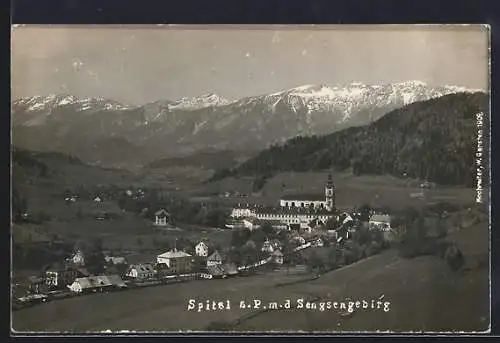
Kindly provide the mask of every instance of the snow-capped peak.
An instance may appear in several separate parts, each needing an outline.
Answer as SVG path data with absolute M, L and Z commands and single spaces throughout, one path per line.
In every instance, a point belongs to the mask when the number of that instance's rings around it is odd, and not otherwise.
M 408 87 L 415 86 L 426 87 L 427 85 L 428 84 L 422 81 L 416 80 L 408 80 L 410 81 L 399 82 L 401 83 L 397 83 L 394 85 L 401 86 L 410 86 Z
M 21 98 L 12 102 L 13 106 L 21 107 L 26 111 L 30 112 L 35 111 L 51 111 L 58 108 L 69 106 L 73 106 L 76 111 L 80 111 L 93 109 L 98 110 L 122 110 L 132 108 L 133 106 L 124 105 L 112 100 L 110 100 L 100 97 L 79 98 L 73 95 L 61 94 L 63 95 L 34 96 Z
M 208 107 L 219 106 L 225 105 L 231 103 L 228 100 L 214 93 L 208 93 L 192 98 L 184 97 L 168 105 L 169 109 L 179 109 L 190 110 Z
M 313 85 L 304 85 L 302 86 L 297 87 L 290 89 L 293 91 L 314 91 L 314 90 L 322 87 L 323 86 Z
M 404 105 L 417 101 L 427 100 L 452 93 L 463 92 L 476 92 L 465 87 L 451 86 L 432 87 L 424 82 L 416 80 L 411 80 L 403 82 L 386 84 L 366 84 L 359 82 L 352 82 L 347 84 L 330 86 L 325 84 L 315 85 L 308 84 L 266 95 L 260 97 L 270 108 L 274 114 L 279 104 L 287 106 L 295 113 L 301 113 L 309 115 L 316 112 L 330 113 L 339 112 L 343 113 L 343 121 L 348 119 L 352 114 L 367 108 L 374 108 L 378 107 Z M 246 103 L 257 101 L 258 97 L 246 99 Z

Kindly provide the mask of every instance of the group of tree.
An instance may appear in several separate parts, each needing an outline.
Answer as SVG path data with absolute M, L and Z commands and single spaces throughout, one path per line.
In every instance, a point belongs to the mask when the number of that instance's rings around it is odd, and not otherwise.
M 232 169 L 225 169 L 214 175 L 211 180 L 217 180 L 229 176 L 257 175 L 254 188 L 258 190 L 269 176 L 279 172 L 290 171 L 302 172 L 329 169 L 345 170 L 351 168 L 354 174 L 388 174 L 429 180 L 440 184 L 472 186 L 475 181 L 476 170 L 474 161 L 475 149 L 474 141 L 477 134 L 476 114 L 480 112 L 488 113 L 489 103 L 487 94 L 482 93 L 457 93 L 426 101 L 413 103 L 392 111 L 370 125 L 359 127 L 352 127 L 325 136 L 296 137 L 281 145 L 274 145 L 253 158 Z M 485 120 L 483 141 L 487 142 L 488 124 Z M 483 184 L 487 183 L 488 177 L 485 172 Z
M 11 201 L 12 217 L 12 221 L 15 222 L 19 222 L 23 220 L 23 214 L 26 213 L 28 206 L 27 198 L 22 194 L 15 188 L 13 188 L 12 193 Z
M 170 219 L 173 224 L 181 223 L 207 226 L 212 227 L 224 227 L 230 212 L 230 209 L 216 202 L 212 202 L 204 203 L 192 201 L 186 198 L 172 195 L 165 195 L 157 191 L 145 192 L 144 196 L 138 198 L 132 197 L 122 194 L 117 201 L 120 208 L 133 213 L 139 214 L 145 217 L 153 218 L 156 211 L 162 208 L 168 211 L 171 215 Z
M 397 218 L 401 235 L 398 242 L 399 255 L 404 258 L 411 259 L 419 256 L 430 255 L 446 260 L 451 269 L 455 271 L 459 270 L 465 264 L 465 259 L 461 251 L 455 243 L 446 239 L 447 233 L 446 225 L 441 217 L 428 217 L 425 211 L 408 210 L 404 216 Z
M 73 245 L 68 242 L 56 243 L 54 240 L 45 244 L 31 244 L 29 241 L 28 244 L 21 244 L 14 242 L 12 248 L 12 258 L 14 262 L 13 264 L 14 268 L 33 270 L 40 270 L 45 266 L 58 262 L 62 260 L 71 253 L 73 249 Z
M 13 168 L 13 172 L 20 171 L 21 168 L 29 174 L 33 174 L 40 177 L 47 177 L 49 173 L 48 165 L 36 158 L 33 152 L 17 149 L 13 149 L 11 155 Z
M 83 253 L 85 261 L 85 265 L 88 271 L 94 275 L 98 275 L 104 272 L 106 263 L 105 258 L 103 251 L 103 242 L 101 238 L 98 237 L 87 241 L 79 240 L 75 245 L 75 251 L 80 251 Z
M 51 220 L 51 215 L 45 211 L 41 210 L 34 212 L 28 213 L 28 201 L 27 197 L 18 191 L 17 187 L 14 186 L 12 190 L 11 203 L 11 219 L 13 223 L 26 222 L 28 223 L 41 224 L 47 221 Z

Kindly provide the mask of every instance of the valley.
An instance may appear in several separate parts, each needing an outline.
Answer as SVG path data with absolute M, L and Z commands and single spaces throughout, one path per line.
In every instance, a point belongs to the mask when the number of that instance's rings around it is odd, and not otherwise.
M 218 280 L 200 280 L 64 299 L 12 312 L 15 331 L 79 331 L 126 330 L 133 331 L 166 330 L 222 331 L 297 330 L 304 332 L 389 330 L 397 332 L 414 331 L 484 331 L 488 329 L 488 246 L 487 217 L 483 207 L 474 203 L 476 191 L 466 182 L 461 183 L 467 172 L 459 174 L 471 155 L 466 153 L 454 157 L 453 162 L 456 180 L 442 183 L 441 174 L 449 171 L 427 161 L 445 160 L 451 155 L 438 153 L 458 148 L 467 150 L 463 143 L 470 135 L 469 112 L 483 109 L 483 95 L 460 93 L 403 107 L 365 126 L 354 126 L 325 136 L 297 137 L 261 151 L 244 139 L 241 144 L 254 149 L 220 149 L 203 141 L 204 150 L 178 148 L 176 154 L 140 153 L 144 147 L 130 149 L 128 139 L 113 135 L 95 142 L 92 151 L 107 150 L 98 154 L 45 146 L 37 151 L 15 148 L 13 152 L 13 214 L 16 219 L 12 227 L 14 254 L 13 277 L 20 280 L 60 261 L 82 242 L 95 242 L 105 253 L 124 257 L 130 265 L 149 263 L 167 249 L 193 252 L 196 242 L 209 242 L 212 250 L 232 254 L 247 247 L 236 247 L 242 228 L 229 228 L 231 210 L 240 206 L 274 206 L 286 195 L 307 193 L 324 194 L 324 182 L 331 174 L 335 184 L 336 211 L 354 214 L 360 208 L 405 219 L 411 211 L 422 214 L 432 223 L 437 215 L 446 233 L 438 240 L 459 248 L 465 259 L 465 266 L 458 271 L 450 270 L 449 262 L 437 253 L 417 252 L 417 256 L 404 256 L 404 247 L 398 238 L 362 245 L 358 237 L 346 247 L 330 237 L 322 226 L 308 233 L 299 230 L 304 237 L 322 237 L 330 247 L 313 247 L 301 255 L 307 271 L 299 275 L 289 274 L 291 260 L 272 270 L 257 268 L 254 275 Z M 341 301 L 345 298 L 383 299 L 390 302 L 391 311 L 354 311 L 351 315 L 337 310 L 312 310 L 294 309 L 255 311 L 238 308 L 235 303 L 257 297 L 264 303 L 282 302 L 288 299 L 303 299 L 313 302 Z M 433 150 L 424 144 L 421 153 L 414 141 L 436 139 L 432 128 L 442 101 L 469 105 L 467 112 L 450 126 L 435 129 L 447 134 L 438 139 L 444 150 Z M 232 310 L 199 313 L 186 310 L 189 299 L 220 299 L 233 303 Z M 58 127 L 59 138 L 76 129 L 66 125 L 61 114 L 53 113 L 45 127 Z M 168 210 L 170 221 L 167 227 L 158 226 L 154 216 L 161 208 Z M 167 106 L 168 111 L 200 111 L 199 103 Z M 370 158 L 377 156 L 397 161 L 393 167 L 378 168 Z M 250 234 L 261 245 L 268 235 L 284 236 L 271 227 L 271 232 Z M 102 116 L 104 110 L 137 111 L 127 107 L 103 107 L 92 116 Z M 317 271 L 313 262 L 318 255 L 329 269 Z M 345 262 L 330 261 L 336 248 Z M 432 238 L 439 228 L 433 224 L 426 224 Z M 220 106 L 232 105 L 216 97 L 208 97 Z M 31 123 L 16 129 L 24 135 L 29 133 Z M 421 161 L 433 170 L 412 169 Z M 394 127 L 405 127 L 406 137 L 396 134 Z M 405 155 L 393 155 L 406 141 Z M 294 92 L 325 91 L 317 88 L 301 88 Z M 397 225 L 392 229 L 395 236 L 403 235 Z M 410 156 L 414 164 L 405 164 L 404 156 Z M 49 130 L 34 139 L 52 136 Z M 461 303 L 456 298 L 480 300 Z M 413 294 L 419 294 L 427 301 L 418 301 Z M 443 308 L 450 309 L 445 316 L 438 310 Z M 212 136 L 222 142 L 228 137 Z M 409 168 L 399 170 L 397 162 Z M 463 112 L 447 109 L 459 116 Z M 410 140 L 408 132 L 417 132 Z M 83 139 L 78 144 L 89 145 Z M 58 144 L 65 145 L 63 137 Z

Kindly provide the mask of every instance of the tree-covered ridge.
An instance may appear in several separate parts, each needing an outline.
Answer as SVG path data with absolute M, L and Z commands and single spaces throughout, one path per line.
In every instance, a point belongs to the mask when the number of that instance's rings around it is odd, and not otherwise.
M 477 134 L 476 113 L 484 112 L 483 126 L 483 145 L 486 150 L 488 145 L 489 115 L 489 102 L 486 93 L 476 93 L 459 93 L 425 101 L 414 103 L 393 111 L 368 126 L 350 128 L 324 136 L 297 137 L 288 141 L 284 144 L 273 146 L 232 170 L 221 170 L 212 178 L 215 180 L 232 175 L 257 175 L 267 177 L 276 172 L 289 171 L 303 172 L 333 168 L 337 170 L 345 170 L 351 168 L 354 174 L 387 174 L 424 179 L 442 184 L 473 186 L 475 182 L 476 168 L 474 161 L 477 145 Z M 483 154 L 484 167 L 487 165 L 485 159 L 487 152 Z

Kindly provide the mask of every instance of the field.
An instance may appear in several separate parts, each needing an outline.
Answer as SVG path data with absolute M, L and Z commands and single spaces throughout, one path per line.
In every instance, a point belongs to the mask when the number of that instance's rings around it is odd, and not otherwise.
M 294 331 L 351 331 L 388 330 L 400 332 L 413 331 L 486 331 L 489 326 L 489 288 L 488 256 L 488 228 L 484 222 L 452 234 L 449 239 L 456 241 L 466 258 L 466 268 L 463 272 L 453 273 L 444 262 L 433 257 L 419 257 L 412 260 L 404 260 L 397 257 L 396 252 L 391 250 L 322 276 L 316 280 L 277 287 L 279 283 L 290 282 L 305 277 L 288 275 L 284 272 L 222 280 L 200 281 L 82 297 L 52 302 L 35 307 L 13 312 L 13 328 L 18 331 L 69 331 L 74 332 L 110 330 L 151 331 L 202 331 L 215 322 L 232 322 L 256 309 L 239 309 L 239 302 L 260 299 L 263 305 L 269 302 L 291 300 L 293 304 L 298 298 L 332 301 L 381 299 L 390 302 L 390 311 L 358 309 L 351 316 L 342 316 L 338 310 L 315 311 L 302 309 L 274 310 L 261 313 L 234 326 L 233 331 L 289 330 Z M 188 299 L 225 301 L 230 300 L 232 309 L 199 312 L 187 310 Z
M 18 331 L 69 331 L 74 332 L 110 330 L 152 331 L 204 330 L 212 321 L 233 320 L 244 314 L 245 310 L 239 310 L 236 305 L 240 299 L 252 299 L 259 295 L 255 292 L 255 288 L 262 289 L 271 288 L 275 283 L 296 280 L 302 276 L 270 275 L 258 275 L 250 277 L 241 277 L 225 280 L 193 281 L 187 283 L 153 287 L 108 294 L 102 294 L 51 302 L 40 306 L 13 312 L 13 328 Z M 204 300 L 208 299 L 216 301 L 230 299 L 233 305 L 231 310 L 225 311 L 189 312 L 187 308 L 189 299 Z
M 332 173 L 335 186 L 337 207 L 342 208 L 356 207 L 365 203 L 375 207 L 389 207 L 393 209 L 398 209 L 404 207 L 419 207 L 439 202 L 444 202 L 460 204 L 467 204 L 475 201 L 475 189 L 459 187 L 437 187 L 424 190 L 420 187 L 421 181 L 412 179 L 398 178 L 391 176 L 375 176 L 371 175 L 355 176 L 350 173 Z M 213 184 L 204 185 L 197 188 L 197 192 L 201 194 L 214 194 L 228 192 L 239 192 L 250 196 L 242 197 L 223 199 L 232 204 L 245 202 L 276 205 L 283 194 L 313 193 L 324 194 L 324 188 L 329 172 L 313 172 L 301 173 L 291 172 L 279 174 L 268 180 L 262 190 L 252 194 L 252 180 L 248 178 L 229 178 Z
M 115 201 L 106 199 L 101 203 L 95 203 L 91 200 L 81 199 L 67 206 L 64 200 L 64 188 L 83 185 L 90 187 L 99 185 L 114 184 L 120 187 L 138 186 L 143 187 L 154 186 L 158 181 L 164 191 L 177 184 L 177 178 L 164 183 L 159 182 L 161 175 L 141 178 L 139 174 L 79 165 L 73 165 L 45 158 L 44 162 L 50 167 L 49 179 L 26 177 L 30 181 L 22 183 L 21 191 L 27 195 L 29 211 L 35 214 L 42 212 L 50 216 L 51 220 L 38 224 L 15 224 L 13 234 L 14 242 L 23 243 L 29 238 L 31 241 L 48 240 L 55 234 L 62 238 L 74 241 L 96 237 L 102 238 L 105 248 L 113 250 L 127 250 L 141 252 L 158 251 L 158 241 L 171 240 L 181 236 L 195 241 L 203 238 L 207 238 L 222 246 L 228 244 L 231 232 L 220 232 L 206 228 L 188 228 L 183 226 L 181 231 L 161 231 L 152 226 L 152 218 L 143 218 L 121 211 Z M 410 195 L 423 192 L 418 181 L 387 176 L 354 176 L 348 173 L 335 173 L 334 178 L 336 189 L 336 202 L 338 208 L 358 206 L 365 203 L 375 206 L 387 206 L 395 210 L 402 207 L 418 207 L 441 201 L 459 204 L 470 204 L 474 199 L 474 190 L 456 187 L 438 187 L 424 191 L 424 198 L 420 199 Z M 323 193 L 327 172 L 323 173 L 282 173 L 269 180 L 265 186 L 259 193 L 251 194 L 251 179 L 228 179 L 212 184 L 194 184 L 180 191 L 194 200 L 225 202 L 229 207 L 245 202 L 275 205 L 283 194 L 307 192 Z M 116 219 L 98 222 L 95 218 L 102 210 L 115 215 Z M 246 197 L 225 197 L 213 196 L 227 191 L 245 193 Z M 23 169 L 17 169 L 18 175 Z

